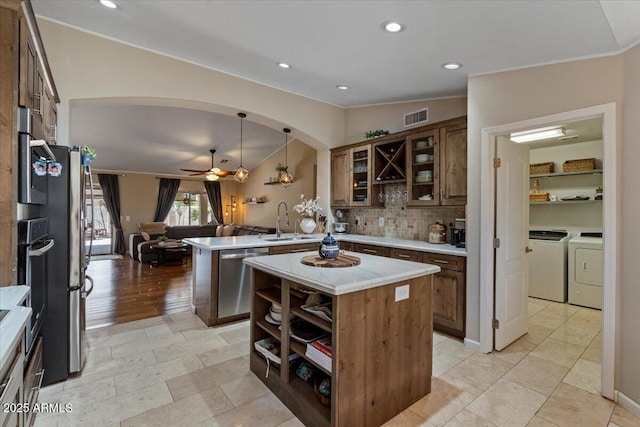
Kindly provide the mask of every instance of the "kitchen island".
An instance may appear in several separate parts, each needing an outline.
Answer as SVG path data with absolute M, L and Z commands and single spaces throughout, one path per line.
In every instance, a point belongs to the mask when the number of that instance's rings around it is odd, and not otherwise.
M 322 268 L 301 264 L 301 258 L 315 253 L 305 252 L 247 258 L 243 262 L 252 267 L 251 341 L 250 368 L 306 426 L 364 426 L 381 425 L 430 392 L 432 365 L 432 275 L 440 271 L 439 266 L 370 255 L 349 253 L 360 258 L 360 265 L 341 268 Z M 317 346 L 312 342 L 319 336 L 330 349 L 319 359 L 309 347 Z M 316 373 L 305 381 L 298 376 L 300 360 Z M 330 315 L 318 315 L 308 309 L 312 301 L 328 308 Z M 272 316 L 274 307 L 279 307 L 281 319 L 293 319 L 277 325 Z M 317 397 L 321 384 L 330 384 L 330 396 Z M 259 344 L 266 342 L 276 346 L 275 354 L 268 354 Z M 310 329 L 316 331 L 314 337 L 300 335 Z

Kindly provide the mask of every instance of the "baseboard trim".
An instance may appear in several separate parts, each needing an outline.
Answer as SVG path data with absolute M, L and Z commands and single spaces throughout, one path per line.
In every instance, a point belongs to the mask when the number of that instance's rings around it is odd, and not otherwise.
M 472 340 L 468 338 L 464 338 L 464 344 L 465 348 L 467 348 L 473 350 L 477 352 L 480 352 L 480 342 L 473 340 Z
M 640 404 L 627 396 L 623 393 L 619 391 L 616 391 L 616 400 L 618 404 L 630 412 L 636 417 L 640 418 Z

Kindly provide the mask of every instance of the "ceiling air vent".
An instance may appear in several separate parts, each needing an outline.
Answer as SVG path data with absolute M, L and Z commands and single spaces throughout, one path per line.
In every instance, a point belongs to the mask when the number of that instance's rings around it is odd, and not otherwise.
M 425 108 L 414 112 L 408 113 L 404 115 L 404 127 L 408 127 L 413 126 L 419 124 L 427 123 L 429 119 L 428 118 L 428 108 Z

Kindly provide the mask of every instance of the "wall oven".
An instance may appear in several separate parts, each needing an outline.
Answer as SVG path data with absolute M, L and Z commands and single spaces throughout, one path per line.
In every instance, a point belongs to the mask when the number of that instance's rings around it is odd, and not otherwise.
M 27 304 L 32 308 L 32 315 L 27 328 L 27 354 L 29 353 L 42 325 L 46 308 L 47 282 L 47 253 L 55 244 L 54 240 L 48 238 L 47 225 L 47 218 L 37 218 L 18 222 L 18 282 L 29 286 L 31 290 Z
M 18 112 L 19 168 L 18 182 L 19 180 L 18 202 L 29 204 L 41 204 L 43 205 L 47 203 L 47 179 L 56 160 L 54 155 L 45 140 L 41 129 L 34 125 L 32 118 L 32 112 L 29 108 L 19 107 Z

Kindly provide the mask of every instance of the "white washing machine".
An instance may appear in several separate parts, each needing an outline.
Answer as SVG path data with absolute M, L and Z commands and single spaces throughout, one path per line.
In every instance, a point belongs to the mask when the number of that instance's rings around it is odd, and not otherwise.
M 583 232 L 569 241 L 569 292 L 568 303 L 598 309 L 602 308 L 603 261 L 602 246 L 602 233 Z
M 559 302 L 567 302 L 567 247 L 570 236 L 567 231 L 547 230 L 529 230 L 529 247 L 530 251 L 528 256 L 529 262 L 529 296 Z

